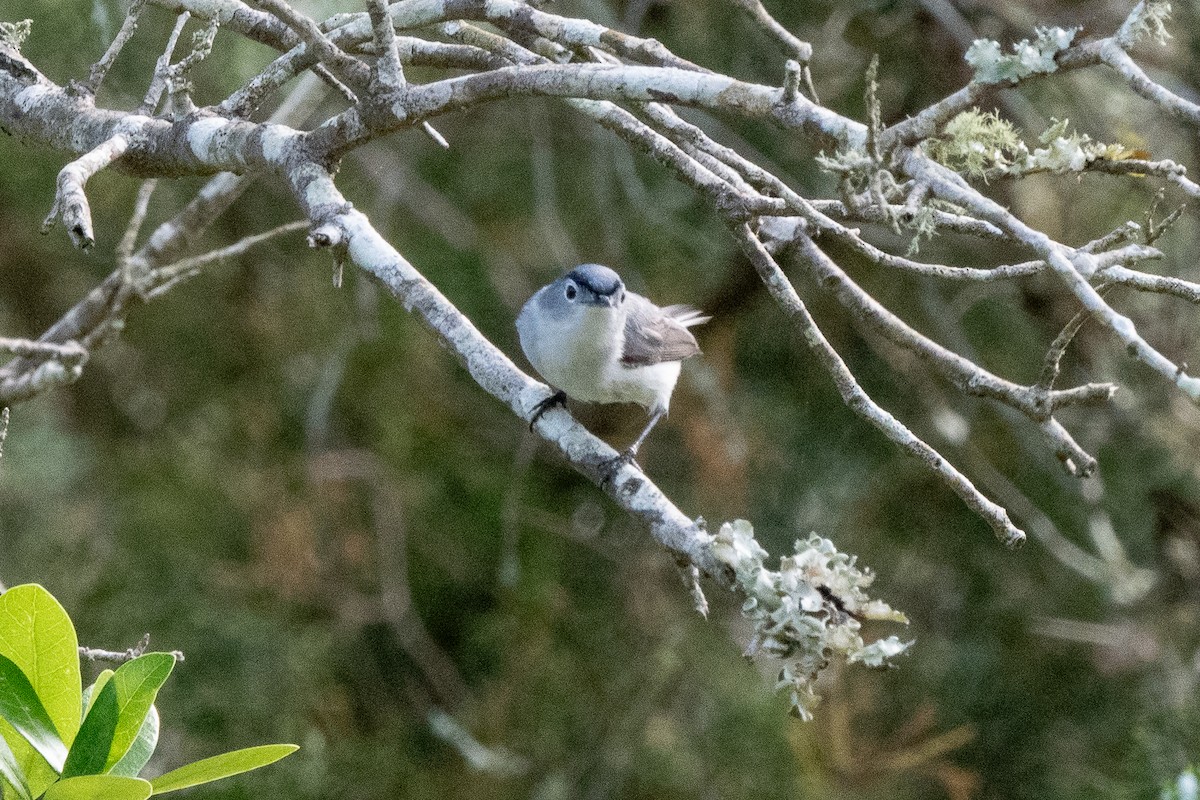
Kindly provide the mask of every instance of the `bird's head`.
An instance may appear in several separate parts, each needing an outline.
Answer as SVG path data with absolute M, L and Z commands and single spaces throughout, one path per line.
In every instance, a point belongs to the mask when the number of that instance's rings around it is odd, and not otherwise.
M 618 274 L 610 268 L 597 264 L 584 264 L 576 267 L 552 284 L 550 288 L 565 304 L 582 308 L 594 307 L 605 308 L 620 308 L 626 297 L 625 286 Z

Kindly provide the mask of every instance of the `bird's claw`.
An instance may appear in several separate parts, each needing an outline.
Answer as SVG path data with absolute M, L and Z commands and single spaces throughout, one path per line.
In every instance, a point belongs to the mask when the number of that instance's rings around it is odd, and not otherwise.
M 558 389 L 555 393 L 540 401 L 534 406 L 533 413 L 530 419 L 529 425 L 529 429 L 532 433 L 535 423 L 539 420 L 543 414 L 551 408 L 557 406 L 565 407 L 567 397 L 564 391 Z
M 635 460 L 636 451 L 632 449 L 627 449 L 603 464 L 604 474 L 600 485 L 605 488 L 611 483 L 622 468 L 626 466 L 632 466 L 640 471 L 644 471 L 639 463 Z

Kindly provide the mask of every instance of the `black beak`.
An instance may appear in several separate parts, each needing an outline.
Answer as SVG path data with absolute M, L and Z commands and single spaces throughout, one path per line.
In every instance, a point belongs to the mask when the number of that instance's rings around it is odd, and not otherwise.
M 588 291 L 587 304 L 612 307 L 617 307 L 620 301 L 622 293 L 619 288 L 609 294 L 601 294 Z

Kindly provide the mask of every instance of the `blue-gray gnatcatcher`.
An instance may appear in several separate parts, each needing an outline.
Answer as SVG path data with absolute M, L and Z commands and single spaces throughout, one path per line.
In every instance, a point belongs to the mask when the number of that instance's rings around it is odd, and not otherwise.
M 661 308 L 646 298 L 627 290 L 615 270 L 596 264 L 582 264 L 535 293 L 523 307 L 516 321 L 521 347 L 534 368 L 558 392 L 538 405 L 530 426 L 551 406 L 569 398 L 590 403 L 638 403 L 648 410 L 651 419 L 629 449 L 620 455 L 622 461 L 631 461 L 655 424 L 667 414 L 673 389 L 680 374 L 682 359 L 702 352 L 689 329 L 711 318 L 688 306 L 674 305 Z

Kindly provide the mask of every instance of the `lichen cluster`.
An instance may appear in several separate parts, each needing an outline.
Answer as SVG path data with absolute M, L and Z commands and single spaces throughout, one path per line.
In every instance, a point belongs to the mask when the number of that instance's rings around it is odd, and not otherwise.
M 1038 27 L 1034 41 L 1026 39 L 1012 45 L 1012 53 L 1004 53 L 1000 44 L 992 39 L 976 39 L 965 54 L 965 59 L 975 70 L 973 82 L 986 84 L 1018 81 L 1034 74 L 1047 74 L 1056 71 L 1055 56 L 1071 44 L 1080 28 Z
M 1129 15 L 1116 36 L 1122 47 L 1129 47 L 1139 40 L 1148 36 L 1155 39 L 1160 45 L 1164 45 L 1171 36 L 1166 27 L 1166 23 L 1170 18 L 1172 10 L 1171 2 L 1150 1 L 1152 2 L 1140 2 Z
M 1011 124 L 994 113 L 972 109 L 958 115 L 944 127 L 940 136 L 927 141 L 924 146 L 927 154 L 942 164 L 967 177 L 986 180 L 1003 176 L 1016 177 L 1039 172 L 1065 173 L 1082 171 L 1088 164 L 1100 160 L 1116 161 L 1144 157 L 1150 155 L 1121 145 L 1093 141 L 1088 135 L 1070 129 L 1069 119 L 1055 120 L 1038 138 L 1038 146 L 1031 150 L 1021 139 L 1019 131 Z
M 875 578 L 871 571 L 857 567 L 855 557 L 839 552 L 831 541 L 814 533 L 795 543 L 795 554 L 781 558 L 779 570 L 769 570 L 764 563 L 769 554 L 755 539 L 752 525 L 743 519 L 723 524 L 710 545 L 714 556 L 733 570 L 737 585 L 746 595 L 742 613 L 754 623 L 754 633 L 746 651 L 748 657 L 771 657 L 782 661 L 777 688 L 789 690 L 793 714 L 809 720 L 819 699 L 813 687 L 818 676 L 834 657 L 871 667 L 889 667 L 889 659 L 905 651 L 913 642 L 901 642 L 895 635 L 866 644 L 861 635 L 862 623 L 868 619 L 907 623 L 905 615 L 865 593 Z
M 17 22 L 0 22 L 0 44 L 6 45 L 18 50 L 31 33 L 32 25 L 32 20 L 28 19 Z

